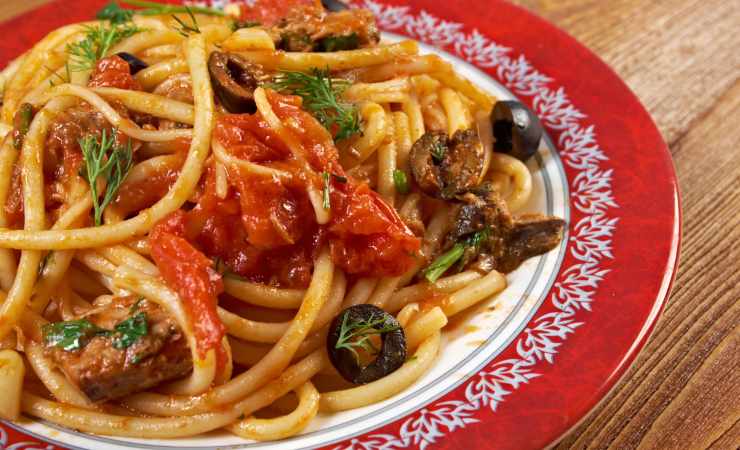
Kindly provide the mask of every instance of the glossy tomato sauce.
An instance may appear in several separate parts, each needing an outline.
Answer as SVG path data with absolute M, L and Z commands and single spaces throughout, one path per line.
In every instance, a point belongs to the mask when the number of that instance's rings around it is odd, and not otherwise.
M 316 0 L 257 0 L 248 5 L 245 4 L 241 5 L 241 15 L 240 20 L 244 22 L 257 22 L 262 25 L 269 26 L 274 24 L 284 17 L 293 7 L 311 5 L 321 7 L 320 1 Z
M 211 259 L 213 264 L 222 264 L 227 271 L 250 280 L 276 286 L 305 288 L 310 280 L 314 261 L 321 246 L 328 243 L 334 263 L 348 274 L 360 276 L 399 276 L 412 267 L 420 242 L 400 219 L 395 211 L 365 184 L 348 177 L 339 163 L 338 152 L 329 133 L 312 116 L 301 109 L 301 101 L 299 97 L 280 95 L 268 90 L 268 98 L 275 113 L 300 143 L 302 155 L 309 163 L 309 169 L 300 163 L 259 114 L 223 115 L 217 121 L 213 138 L 234 157 L 290 173 L 289 179 L 260 174 L 238 167 L 228 167 L 229 194 L 223 199 L 216 195 L 214 166 L 210 165 L 203 179 L 197 203 L 189 211 L 178 213 L 184 222 L 183 237 Z M 324 174 L 328 174 L 331 219 L 328 224 L 318 225 L 307 191 L 310 186 L 321 192 L 325 187 Z M 149 239 L 156 246 L 156 234 Z
M 131 90 L 141 90 L 141 86 L 133 77 L 130 72 L 130 66 L 125 60 L 118 56 L 114 55 L 99 60 L 93 70 L 88 83 L 88 87 L 108 87 Z

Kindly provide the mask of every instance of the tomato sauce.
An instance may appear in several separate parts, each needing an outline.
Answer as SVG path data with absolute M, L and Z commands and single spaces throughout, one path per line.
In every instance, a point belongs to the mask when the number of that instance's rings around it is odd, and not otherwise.
M 159 170 L 147 177 L 136 182 L 129 182 L 128 180 L 122 184 L 115 199 L 112 204 L 124 215 L 150 207 L 160 199 L 165 196 L 177 180 L 180 174 L 180 168 L 185 159 L 185 155 L 181 153 L 182 157 L 177 167 L 170 167 L 163 170 Z
M 221 344 L 226 330 L 218 316 L 217 307 L 217 297 L 223 290 L 221 276 L 212 268 L 213 263 L 185 239 L 186 231 L 186 221 L 185 212 L 177 211 L 156 225 L 150 235 L 151 254 L 168 286 L 175 289 L 185 308 L 191 321 L 199 352 L 202 358 L 211 349 L 215 349 L 221 366 L 225 361 L 225 354 Z
M 275 113 L 300 143 L 309 167 L 299 163 L 292 153 L 274 133 L 260 115 L 223 115 L 218 118 L 213 137 L 231 156 L 289 173 L 289 177 L 275 177 L 236 167 L 228 167 L 228 192 L 224 199 L 216 194 L 216 171 L 213 163 L 208 166 L 192 208 L 176 212 L 158 224 L 149 237 L 153 257 L 169 286 L 177 291 L 183 301 L 192 303 L 193 317 L 208 316 L 197 325 L 201 338 L 213 346 L 223 329 L 215 312 L 216 296 L 221 288 L 221 279 L 214 269 L 235 274 L 249 280 L 282 287 L 305 288 L 310 282 L 314 261 L 320 248 L 328 243 L 334 263 L 348 274 L 359 276 L 398 276 L 410 269 L 415 262 L 420 242 L 402 221 L 394 209 L 367 185 L 348 177 L 339 163 L 339 156 L 330 134 L 309 114 L 302 110 L 300 98 L 280 95 L 268 90 L 268 98 Z M 325 177 L 321 173 L 329 173 L 329 192 L 331 221 L 319 226 L 307 193 L 309 187 L 322 191 Z
M 125 60 L 118 56 L 114 55 L 99 60 L 93 70 L 88 83 L 88 87 L 109 87 L 132 90 L 141 90 L 141 86 L 133 77 L 130 72 L 130 66 Z
M 244 22 L 253 21 L 258 22 L 262 25 L 267 26 L 273 25 L 288 14 L 291 9 L 297 6 L 306 5 L 311 5 L 322 8 L 320 1 L 316 0 L 257 0 L 250 7 L 246 4 L 242 5 L 240 20 Z

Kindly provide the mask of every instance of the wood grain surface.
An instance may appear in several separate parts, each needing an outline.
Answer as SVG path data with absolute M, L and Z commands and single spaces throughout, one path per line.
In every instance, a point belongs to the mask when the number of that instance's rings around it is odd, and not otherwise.
M 680 267 L 673 292 L 653 336 L 624 378 L 589 417 L 558 444 L 556 449 L 702 449 L 727 450 L 740 448 L 740 162 L 740 2 L 731 0 L 513 0 L 564 29 L 604 59 L 622 77 L 647 107 L 670 147 L 676 165 L 683 198 L 684 235 Z M 8 19 L 49 0 L 0 0 L 0 20 Z

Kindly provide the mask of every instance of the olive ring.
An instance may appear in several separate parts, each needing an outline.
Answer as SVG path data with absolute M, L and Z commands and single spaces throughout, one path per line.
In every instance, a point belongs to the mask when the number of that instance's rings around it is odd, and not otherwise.
M 327 340 L 327 349 L 331 362 L 344 379 L 355 384 L 365 384 L 381 378 L 393 372 L 403 365 L 406 359 L 406 340 L 404 332 L 396 318 L 378 307 L 368 304 L 359 304 L 347 308 L 338 315 L 332 322 Z M 380 350 L 375 360 L 366 366 L 362 366 L 355 354 L 347 348 L 335 348 L 341 337 L 342 323 L 359 323 L 363 321 L 372 321 L 382 318 L 382 322 L 378 323 L 378 328 L 392 330 L 379 333 L 382 343 Z

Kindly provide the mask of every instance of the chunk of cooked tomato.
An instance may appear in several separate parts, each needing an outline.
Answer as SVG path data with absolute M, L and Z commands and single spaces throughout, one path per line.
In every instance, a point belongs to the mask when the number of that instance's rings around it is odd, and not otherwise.
M 125 60 L 115 54 L 108 57 L 100 59 L 93 70 L 88 83 L 88 87 L 109 87 L 132 90 L 141 90 L 141 86 L 133 77 L 130 72 L 130 66 Z
M 184 211 L 176 211 L 165 218 L 154 227 L 149 236 L 151 255 L 167 285 L 177 293 L 184 306 L 192 325 L 199 352 L 202 358 L 211 349 L 215 349 L 221 364 L 224 360 L 222 341 L 226 330 L 218 315 L 217 308 L 217 297 L 223 290 L 221 276 L 213 268 L 213 263 L 184 238 L 186 234 L 186 216 Z
M 331 196 L 333 218 L 328 228 L 332 260 L 347 273 L 370 276 L 397 276 L 403 274 L 412 267 L 420 247 L 420 241 L 409 229 L 394 210 L 374 191 L 369 188 L 367 184 L 360 184 L 350 179 L 343 189 L 334 189 Z

